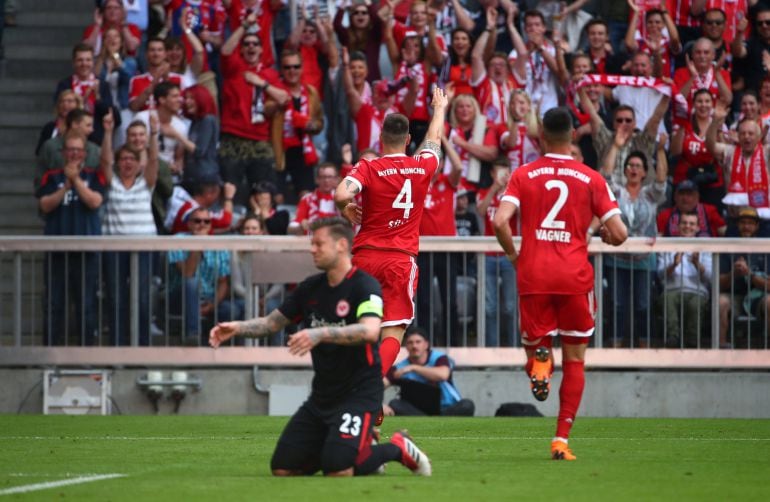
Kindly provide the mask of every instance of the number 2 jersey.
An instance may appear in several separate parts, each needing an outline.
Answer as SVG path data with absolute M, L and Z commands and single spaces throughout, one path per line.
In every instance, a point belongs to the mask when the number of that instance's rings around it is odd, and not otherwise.
M 439 153 L 426 147 L 413 157 L 402 154 L 387 155 L 370 161 L 363 159 L 356 164 L 351 172 L 345 179 L 350 180 L 358 186 L 362 195 L 362 226 L 354 240 L 353 253 L 363 247 L 394 250 L 416 256 L 419 248 L 419 228 L 424 206 L 424 201 L 434 174 L 439 165 Z
M 518 168 L 512 175 L 502 200 L 516 204 L 520 216 L 522 241 L 517 264 L 519 293 L 523 295 L 534 294 L 555 294 L 574 295 L 586 293 L 593 289 L 594 271 L 588 259 L 586 234 L 594 215 L 603 223 L 613 216 L 621 213 L 615 198 L 603 177 L 596 171 L 568 156 L 555 154 L 548 154 L 541 158 Z
M 380 284 L 372 276 L 354 266 L 347 274 L 342 282 L 333 287 L 329 285 L 327 275 L 320 273 L 309 277 L 299 284 L 278 309 L 286 318 L 301 324 L 301 328 L 306 329 L 322 327 L 342 327 L 358 323 L 360 318 L 368 316 L 382 317 L 383 302 Z M 382 398 L 383 388 L 379 355 L 376 344 L 343 345 L 320 342 L 311 352 L 314 374 L 312 385 L 311 399 L 320 406 L 341 402 L 355 395 L 367 395 Z

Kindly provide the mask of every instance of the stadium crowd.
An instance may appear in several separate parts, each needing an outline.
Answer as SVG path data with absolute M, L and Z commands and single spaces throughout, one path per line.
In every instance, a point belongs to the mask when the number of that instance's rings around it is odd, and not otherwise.
M 35 187 L 47 235 L 206 235 L 222 233 L 307 235 L 312 221 L 337 214 L 332 192 L 358 159 L 380 155 L 379 132 L 385 116 L 395 111 L 409 117 L 412 152 L 422 143 L 431 115 L 431 87 L 443 86 L 451 100 L 442 144 L 444 168 L 426 199 L 420 235 L 495 235 L 491 223 L 512 170 L 539 157 L 538 122 L 546 111 L 561 104 L 570 108 L 575 125 L 574 157 L 602 173 L 617 198 L 631 236 L 770 237 L 770 184 L 768 180 L 770 105 L 770 0 L 632 0 L 607 2 L 536 0 L 297 0 L 101 0 L 72 51 L 72 74 L 61 79 L 54 92 L 55 114 L 40 132 Z M 604 260 L 608 340 L 617 345 L 700 346 L 708 323 L 711 260 L 692 252 L 667 255 L 619 255 Z M 140 285 L 154 282 L 161 262 L 171 264 L 168 291 L 177 291 L 186 334 L 200 342 L 200 321 L 244 317 L 244 257 L 235 253 L 207 251 L 142 256 Z M 65 262 L 72 283 L 87 283 L 76 295 L 84 344 L 97 343 L 97 267 L 104 267 L 111 344 L 127 344 L 125 294 L 129 271 L 125 252 L 98 261 L 91 253 L 57 253 L 48 262 L 55 286 L 48 288 L 47 343 L 64 344 L 60 331 L 67 308 L 63 287 Z M 474 275 L 475 262 L 438 254 L 420 261 L 421 292 L 417 302 L 417 324 L 428 327 L 435 345 L 463 343 L 456 304 L 457 276 Z M 766 319 L 768 263 L 764 255 L 723 257 L 720 299 L 720 345 L 727 347 L 736 340 L 728 335 L 729 316 Z M 515 270 L 500 252 L 485 257 L 487 346 L 516 345 Z M 139 301 L 143 345 L 155 327 L 147 315 L 149 296 Z M 444 316 L 433 319 L 432 275 L 438 280 Z M 265 285 L 270 302 L 283 286 Z

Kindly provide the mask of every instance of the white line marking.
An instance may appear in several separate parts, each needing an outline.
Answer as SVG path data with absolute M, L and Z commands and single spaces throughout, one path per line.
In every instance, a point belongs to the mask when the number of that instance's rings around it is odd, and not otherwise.
M 96 481 L 116 478 L 125 477 L 125 474 L 106 474 L 102 475 L 86 476 L 70 479 L 19 486 L 7 489 L 0 490 L 0 496 L 19 493 L 24 493 L 41 490 L 53 488 Z
M 210 436 L 142 437 L 120 436 L 0 436 L 0 441 L 7 440 L 55 440 L 112 441 L 200 441 L 204 440 L 219 441 L 252 441 L 257 437 L 278 439 L 278 435 L 264 435 L 254 434 L 249 436 Z M 747 441 L 770 441 L 770 438 L 734 438 L 662 437 L 633 438 L 625 437 L 585 437 L 577 436 L 576 440 L 587 441 L 693 441 L 716 442 Z M 537 440 L 552 439 L 552 436 L 426 436 L 419 436 L 420 440 L 463 441 L 474 440 L 484 441 L 497 440 Z

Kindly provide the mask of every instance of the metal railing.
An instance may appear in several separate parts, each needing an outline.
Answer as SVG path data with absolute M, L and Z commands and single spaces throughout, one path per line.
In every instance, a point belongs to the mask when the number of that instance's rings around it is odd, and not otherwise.
M 279 305 L 287 289 L 315 271 L 309 255 L 309 240 L 297 237 L 138 237 L 0 237 L 0 345 L 22 347 L 53 345 L 78 346 L 204 346 L 208 328 L 218 321 L 262 315 Z M 768 349 L 767 285 L 760 286 L 770 270 L 770 239 L 633 238 L 619 248 L 608 247 L 595 238 L 589 248 L 595 270 L 596 331 L 591 344 L 597 347 L 747 348 Z M 460 347 L 517 347 L 521 345 L 514 271 L 500 255 L 496 241 L 490 237 L 421 238 L 420 275 L 421 286 L 416 303 L 416 323 L 427 330 L 434 345 Z M 195 288 L 215 290 L 220 279 L 231 280 L 214 272 L 206 289 L 199 279 L 193 288 L 186 288 L 177 266 L 170 262 L 168 252 L 188 251 L 226 251 L 242 257 L 245 292 L 230 286 L 222 302 L 202 315 L 190 316 L 191 310 L 202 306 Z M 692 252 L 713 256 L 704 296 L 681 288 L 664 288 L 656 267 L 651 267 L 667 253 Z M 724 271 L 720 265 L 731 265 L 738 256 L 749 257 L 751 276 L 747 279 L 733 267 Z M 288 331 L 257 344 L 275 346 L 285 344 Z M 638 267 L 638 256 L 654 253 L 647 267 Z M 742 282 L 752 281 L 747 293 L 739 288 Z

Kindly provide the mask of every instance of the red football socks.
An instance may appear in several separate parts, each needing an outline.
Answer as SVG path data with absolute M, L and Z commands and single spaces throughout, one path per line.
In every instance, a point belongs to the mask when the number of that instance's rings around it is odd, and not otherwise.
M 563 371 L 563 377 L 559 392 L 560 406 L 557 423 L 556 437 L 567 439 L 571 429 L 579 407 L 585 385 L 584 362 L 580 361 L 566 361 L 562 363 Z
M 400 350 L 401 344 L 398 339 L 388 336 L 383 339 L 380 343 L 379 351 L 382 367 L 382 375 L 385 376 L 393 365 Z

